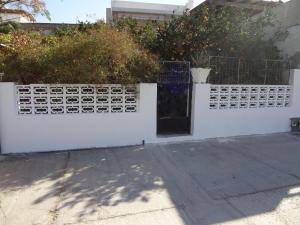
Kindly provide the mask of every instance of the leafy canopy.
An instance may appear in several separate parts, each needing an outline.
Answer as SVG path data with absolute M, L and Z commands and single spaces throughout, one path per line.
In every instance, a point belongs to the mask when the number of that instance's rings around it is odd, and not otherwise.
M 272 17 L 269 13 L 265 13 L 263 16 L 253 19 L 252 14 L 245 10 L 229 7 L 223 7 L 218 9 L 212 8 L 206 5 L 202 5 L 190 13 L 187 11 L 181 16 L 173 16 L 171 20 L 164 23 L 154 23 L 149 22 L 142 24 L 131 18 L 123 19 L 114 22 L 113 24 L 117 29 L 129 31 L 136 41 L 156 54 L 159 54 L 162 59 L 167 60 L 191 60 L 191 57 L 199 52 L 204 52 L 208 55 L 234 56 L 249 59 L 255 58 L 260 59 L 277 59 L 279 56 L 277 48 L 274 45 L 272 40 L 264 40 L 264 27 L 270 24 Z
M 131 34 L 137 43 L 151 51 L 155 51 L 158 47 L 157 36 L 156 28 L 157 30 L 158 23 L 157 23 L 153 21 L 145 21 L 145 23 L 141 23 L 135 19 L 134 19 L 130 17 L 125 17 L 114 20 L 111 25 L 118 30 L 127 32 Z

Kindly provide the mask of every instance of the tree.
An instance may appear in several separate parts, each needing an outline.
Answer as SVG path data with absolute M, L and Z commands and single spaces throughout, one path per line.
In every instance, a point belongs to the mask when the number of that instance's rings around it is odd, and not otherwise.
M 211 8 L 205 5 L 190 13 L 186 12 L 182 17 L 173 17 L 171 21 L 167 22 L 158 29 L 158 47 L 157 51 L 161 54 L 162 58 L 170 60 L 190 60 L 191 56 L 200 51 L 204 51 L 211 55 L 232 56 L 246 58 L 250 59 L 255 58 L 260 58 L 264 59 L 271 58 L 273 59 L 278 58 L 278 53 L 271 40 L 264 40 L 264 27 L 270 23 L 270 14 L 254 19 L 251 14 L 245 10 L 229 7 L 225 7 L 218 9 Z
M 40 14 L 46 17 L 50 20 L 50 14 L 46 7 L 44 0 L 0 0 L 0 13 L 4 11 L 6 12 L 9 10 L 13 11 L 14 10 L 20 10 L 20 11 L 33 16 Z
M 191 12 L 187 11 L 181 16 L 173 16 L 170 21 L 162 23 L 141 23 L 134 19 L 130 18 L 125 18 L 119 19 L 113 22 L 113 26 L 120 30 L 125 30 L 131 34 L 137 42 L 154 53 L 160 55 L 161 59 L 166 60 L 186 60 L 191 61 L 191 56 L 204 51 L 207 55 L 216 56 L 222 56 L 239 57 L 247 59 L 276 59 L 279 57 L 277 48 L 274 47 L 273 40 L 264 40 L 264 29 L 268 24 L 269 26 L 273 16 L 267 13 L 260 17 L 253 19 L 253 15 L 247 10 L 230 7 L 212 8 L 204 4 Z

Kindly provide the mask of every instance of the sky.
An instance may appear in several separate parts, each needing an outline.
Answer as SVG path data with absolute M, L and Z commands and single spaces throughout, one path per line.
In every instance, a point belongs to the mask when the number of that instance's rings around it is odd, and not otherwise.
M 110 0 L 44 0 L 50 13 L 51 17 L 51 21 L 48 21 L 45 17 L 39 16 L 37 18 L 37 22 L 65 23 L 75 23 L 79 21 L 88 21 L 93 22 L 100 19 L 105 19 L 106 15 L 106 8 L 110 8 Z M 134 0 L 134 1 L 158 3 L 167 4 L 175 4 L 184 5 L 188 0 Z

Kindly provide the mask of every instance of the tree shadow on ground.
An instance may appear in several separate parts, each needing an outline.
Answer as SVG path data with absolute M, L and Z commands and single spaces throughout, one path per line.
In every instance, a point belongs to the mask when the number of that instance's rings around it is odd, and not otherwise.
M 300 196 L 299 185 L 300 166 L 296 165 L 300 155 L 300 139 L 295 137 L 287 137 L 283 139 L 278 138 L 268 140 L 260 138 L 234 141 L 208 141 L 200 143 L 192 143 L 161 145 L 153 145 L 122 148 L 83 151 L 55 154 L 40 154 L 14 158 L 0 163 L 0 197 L 12 196 L 27 189 L 33 189 L 35 193 L 30 195 L 27 202 L 23 203 L 29 210 L 43 204 L 51 199 L 55 199 L 49 206 L 47 210 L 56 212 L 55 220 L 64 223 L 73 223 L 115 219 L 141 216 L 146 219 L 147 214 L 159 217 L 155 225 L 164 224 L 200 225 L 217 224 L 272 212 L 286 199 L 293 198 Z M 170 221 L 170 216 L 177 217 L 178 222 Z M 255 148 L 250 146 L 252 142 L 256 142 Z M 19 209 L 17 203 L 15 210 Z M 240 150 L 235 150 L 238 145 Z

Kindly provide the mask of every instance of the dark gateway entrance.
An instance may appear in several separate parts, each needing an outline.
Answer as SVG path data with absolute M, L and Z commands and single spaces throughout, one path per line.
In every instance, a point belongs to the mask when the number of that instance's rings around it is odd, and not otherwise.
M 190 62 L 185 62 L 163 61 L 163 71 L 158 80 L 157 123 L 157 134 L 190 134 L 191 120 L 191 107 L 192 85 L 192 81 L 190 71 Z

